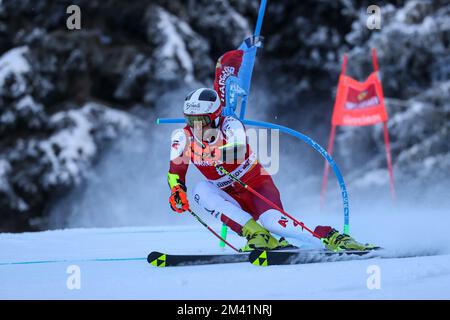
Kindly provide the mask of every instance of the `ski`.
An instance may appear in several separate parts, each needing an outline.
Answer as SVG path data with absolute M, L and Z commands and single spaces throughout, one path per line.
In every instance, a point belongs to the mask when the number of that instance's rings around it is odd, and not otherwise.
M 286 265 L 325 262 L 343 261 L 357 259 L 365 259 L 377 257 L 377 250 L 355 251 L 349 251 L 335 252 L 327 250 L 300 250 L 276 251 L 254 250 L 249 255 L 249 262 L 257 266 Z
M 248 262 L 249 257 L 249 253 L 223 254 L 201 255 L 203 254 L 181 255 L 177 255 L 167 254 L 155 251 L 153 251 L 148 255 L 147 260 L 150 265 L 158 267 L 188 266 L 201 265 L 218 264 L 233 263 L 244 262 Z

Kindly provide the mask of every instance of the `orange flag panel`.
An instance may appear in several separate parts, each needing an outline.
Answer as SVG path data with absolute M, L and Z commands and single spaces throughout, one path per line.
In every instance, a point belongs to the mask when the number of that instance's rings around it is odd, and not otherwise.
M 361 126 L 372 125 L 381 122 L 387 121 L 388 117 L 384 102 L 382 87 L 375 70 L 364 82 L 360 82 L 344 74 L 340 75 L 336 99 L 333 112 L 332 123 L 333 126 Z

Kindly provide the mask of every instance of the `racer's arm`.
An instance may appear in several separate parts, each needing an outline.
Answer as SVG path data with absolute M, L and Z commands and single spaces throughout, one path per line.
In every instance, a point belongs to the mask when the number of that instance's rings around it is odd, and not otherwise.
M 167 178 L 169 186 L 171 190 L 171 194 L 169 201 L 172 210 L 181 213 L 189 209 L 189 205 L 186 192 L 187 190 L 185 182 L 186 175 L 189 165 L 190 159 L 186 152 L 185 152 L 188 144 L 187 140 L 187 136 L 184 130 L 176 130 L 172 136 L 171 143 L 170 166 Z

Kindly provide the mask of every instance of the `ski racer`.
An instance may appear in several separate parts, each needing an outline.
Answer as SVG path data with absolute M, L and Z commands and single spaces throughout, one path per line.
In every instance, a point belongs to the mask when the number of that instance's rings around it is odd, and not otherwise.
M 218 219 L 239 235 L 247 238 L 247 244 L 240 250 L 249 251 L 256 249 L 269 250 L 292 247 L 284 237 L 300 238 L 304 235 L 294 223 L 286 218 L 278 211 L 216 168 L 211 162 L 214 161 L 228 172 L 237 177 L 279 207 L 283 208 L 279 192 L 271 177 L 259 162 L 256 155 L 249 146 L 244 125 L 240 120 L 232 116 L 222 116 L 222 105 L 217 85 L 215 89 L 201 88 L 188 93 L 184 102 L 185 127 L 176 131 L 172 136 L 168 182 L 171 192 L 169 203 L 173 211 L 180 213 L 190 209 L 187 195 L 186 174 L 190 163 L 194 164 L 206 179 L 198 183 L 193 189 L 194 199 L 204 211 Z M 313 232 L 320 237 L 326 248 L 334 251 L 351 250 L 368 250 L 372 247 L 357 242 L 348 235 L 342 234 L 330 226 L 317 226 Z M 282 238 L 276 239 L 272 233 Z

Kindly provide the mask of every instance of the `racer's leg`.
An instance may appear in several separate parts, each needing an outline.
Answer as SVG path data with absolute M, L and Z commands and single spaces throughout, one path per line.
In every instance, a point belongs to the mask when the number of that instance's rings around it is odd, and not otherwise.
M 303 242 L 311 242 L 312 238 L 310 234 L 303 231 L 300 226 L 296 226 L 292 220 L 285 217 L 282 213 L 274 209 L 270 209 L 265 212 L 261 214 L 258 221 L 268 230 L 272 233 L 282 237 L 299 239 Z
M 208 181 L 201 181 L 194 187 L 194 199 L 204 211 L 219 219 L 232 229 L 234 231 L 240 234 L 243 226 L 253 217 L 250 214 L 242 209 L 238 202 L 225 192 L 218 188 Z
M 293 221 L 284 216 L 281 212 L 275 209 L 269 204 L 252 193 L 247 191 L 246 194 L 246 206 L 251 208 L 249 211 L 253 213 L 253 217 L 269 231 L 281 237 L 301 239 L 304 242 L 311 242 L 311 235 L 307 234 L 298 226 L 294 225 Z M 283 205 L 281 199 L 279 191 L 270 175 L 261 175 L 254 181 L 252 181 L 252 188 L 280 208 L 283 209 Z
M 270 233 L 254 220 L 250 214 L 242 209 L 238 201 L 234 199 L 225 192 L 215 186 L 211 183 L 205 181 L 197 184 L 194 190 L 194 199 L 204 210 L 220 220 L 241 236 L 247 238 L 247 243 L 242 250 L 245 251 L 250 251 L 256 248 L 263 249 L 274 249 L 280 246 L 279 242 Z

